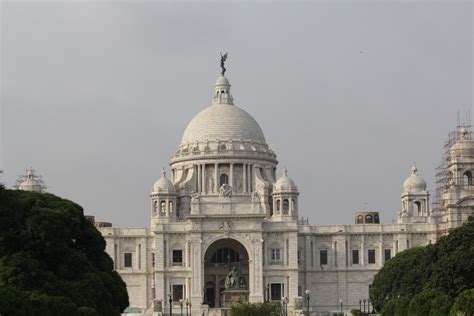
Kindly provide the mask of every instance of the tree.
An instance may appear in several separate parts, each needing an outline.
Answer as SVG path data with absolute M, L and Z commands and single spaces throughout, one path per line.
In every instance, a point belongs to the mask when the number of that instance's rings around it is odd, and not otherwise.
M 452 307 L 449 315 L 452 316 L 467 316 L 474 315 L 474 289 L 470 289 L 462 292 L 458 295 Z
M 402 252 L 386 263 L 382 269 L 376 275 L 370 292 L 370 296 L 375 308 L 385 315 L 396 315 L 396 309 L 406 309 L 409 302 L 407 313 L 411 315 L 446 315 L 451 307 L 453 300 L 465 290 L 474 288 L 474 222 L 467 222 L 462 226 L 451 231 L 449 235 L 442 237 L 436 244 L 423 247 L 413 248 Z
M 51 194 L 9 190 L 0 187 L 0 314 L 9 315 L 119 315 L 129 304 L 125 283 L 113 269 L 113 262 L 105 251 L 105 241 L 91 222 L 84 217 L 83 210 L 79 205 Z

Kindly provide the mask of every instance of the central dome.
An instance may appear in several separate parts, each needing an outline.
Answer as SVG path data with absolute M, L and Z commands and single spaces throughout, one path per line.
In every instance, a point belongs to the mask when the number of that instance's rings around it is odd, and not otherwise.
M 222 75 L 217 80 L 215 86 L 215 92 L 213 98 L 213 104 L 196 115 L 188 125 L 182 137 L 181 144 L 196 143 L 202 143 L 218 141 L 241 141 L 257 143 L 265 143 L 265 138 L 260 127 L 254 118 L 245 111 L 233 105 L 233 98 L 230 92 L 230 84 L 227 78 Z
M 184 132 L 181 142 L 182 144 L 211 141 L 219 140 L 220 141 L 237 140 L 265 143 L 265 138 L 261 128 L 254 118 L 245 111 L 231 104 L 215 104 L 199 112 L 190 122 Z

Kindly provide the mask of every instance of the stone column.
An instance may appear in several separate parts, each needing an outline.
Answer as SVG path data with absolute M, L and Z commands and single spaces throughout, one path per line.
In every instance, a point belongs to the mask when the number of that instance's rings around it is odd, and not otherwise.
M 204 275 L 203 270 L 202 245 L 200 236 L 193 236 L 192 245 L 192 271 L 193 271 L 191 283 L 191 300 L 193 311 L 198 310 L 202 302 L 203 276 Z
M 248 173 L 248 179 L 249 185 L 248 183 L 249 192 L 253 192 L 254 190 L 252 181 L 253 175 L 252 177 L 253 169 L 253 164 L 249 164 Z
M 202 168 L 201 175 L 201 181 L 202 185 L 201 183 L 202 192 L 205 193 L 206 191 L 206 183 L 205 179 L 206 175 L 206 171 L 205 164 L 202 164 L 201 167 Z
M 362 235 L 362 240 L 360 246 L 360 265 L 363 266 L 365 262 L 364 257 L 365 259 L 365 249 L 364 245 L 365 241 Z
M 219 304 L 220 292 L 219 294 L 220 290 L 219 281 L 218 275 L 215 275 L 215 288 L 214 293 L 215 291 L 214 300 L 214 305 L 215 307 L 219 307 L 218 302 Z
M 197 165 L 197 192 L 200 193 L 201 191 L 201 165 Z
M 164 258 L 164 245 L 163 234 L 155 234 L 155 248 L 156 250 L 155 255 L 155 259 L 154 276 L 155 284 L 158 285 L 155 289 L 156 297 L 157 300 L 161 300 L 164 302 L 166 299 L 166 290 L 164 286 L 164 265 L 165 267 Z
M 230 162 L 229 181 L 229 185 L 233 188 L 234 188 L 233 177 L 233 165 L 235 164 L 231 163 Z
M 249 254 L 249 291 L 250 289 L 249 298 L 250 303 L 263 302 L 264 299 L 263 294 L 263 289 L 262 285 L 263 281 L 262 264 L 262 241 L 261 237 L 253 240 L 251 246 L 251 251 Z
M 219 193 L 219 189 L 218 174 L 218 165 L 219 164 L 215 163 L 214 178 L 214 193 Z
M 382 266 L 383 264 L 383 252 L 384 254 L 383 246 L 383 242 L 382 237 L 380 237 L 379 246 L 380 251 L 379 256 L 379 265 Z
M 289 263 L 290 269 L 289 274 L 287 280 L 288 282 L 286 292 L 287 290 L 287 296 L 289 300 L 288 303 L 289 307 L 293 308 L 294 298 L 298 296 L 298 255 L 298 240 L 297 233 L 291 233 L 289 237 L 289 256 L 290 260 Z
M 247 193 L 247 164 L 244 163 L 243 166 L 243 193 Z

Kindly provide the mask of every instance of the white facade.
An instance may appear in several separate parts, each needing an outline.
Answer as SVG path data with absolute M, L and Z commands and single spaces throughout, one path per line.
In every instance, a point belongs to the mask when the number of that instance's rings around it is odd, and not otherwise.
M 408 248 L 433 242 L 448 229 L 461 225 L 474 210 L 474 188 L 472 178 L 474 170 L 474 145 L 467 132 L 462 132 L 458 143 L 453 148 L 449 169 L 453 177 L 452 185 L 446 189 L 444 210 L 438 215 L 429 210 L 429 193 L 415 166 L 403 186 L 402 205 L 396 224 L 314 225 L 299 222 L 298 189 L 286 171 L 277 179 L 276 173 L 277 161 L 275 154 L 266 143 L 264 135 L 258 124 L 248 113 L 234 105 L 228 80 L 222 76 L 217 79 L 212 105 L 204 109 L 191 120 L 170 163 L 171 171 L 170 180 L 164 172 L 152 188 L 150 209 L 151 225 L 145 228 L 123 228 L 105 227 L 99 228 L 107 242 L 107 251 L 113 259 L 117 270 L 127 284 L 131 305 L 151 313 L 155 302 L 161 301 L 165 312 L 169 311 L 168 294 L 175 298 L 175 312 L 179 313 L 179 299 L 190 302 L 193 314 L 207 312 L 208 308 L 218 308 L 222 303 L 220 295 L 230 264 L 239 264 L 247 281 L 250 302 L 261 302 L 268 299 L 279 300 L 283 297 L 289 298 L 289 310 L 294 309 L 295 299 L 302 297 L 305 306 L 305 290 L 309 290 L 311 310 L 325 311 L 339 310 L 341 299 L 345 310 L 359 307 L 359 300 L 368 298 L 368 290 L 374 276 L 388 258 Z

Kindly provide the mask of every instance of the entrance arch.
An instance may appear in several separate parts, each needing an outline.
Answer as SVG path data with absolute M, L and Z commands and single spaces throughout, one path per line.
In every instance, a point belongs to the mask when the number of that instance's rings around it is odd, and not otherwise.
M 223 307 L 223 300 L 221 292 L 225 289 L 225 279 L 232 266 L 239 266 L 248 286 L 249 282 L 249 255 L 244 245 L 235 239 L 227 238 L 223 238 L 212 243 L 205 252 L 204 261 L 204 282 L 205 286 L 204 291 L 205 295 L 204 300 L 211 308 L 216 308 Z

